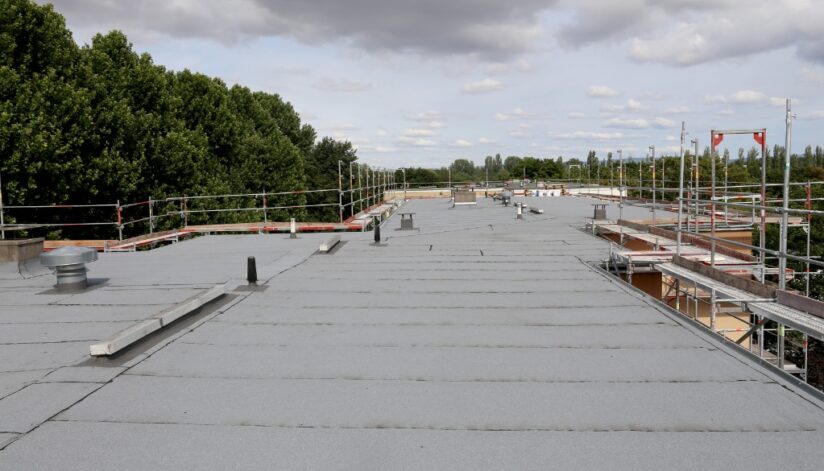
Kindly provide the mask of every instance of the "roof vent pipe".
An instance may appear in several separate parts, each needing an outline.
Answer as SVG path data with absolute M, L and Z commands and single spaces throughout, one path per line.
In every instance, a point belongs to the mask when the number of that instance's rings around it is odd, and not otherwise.
M 90 263 L 98 259 L 97 251 L 91 248 L 70 246 L 57 249 L 53 251 L 41 254 L 40 261 L 42 265 L 54 269 L 56 276 L 56 288 L 60 291 L 66 291 L 82 289 L 88 285 L 86 273 L 87 271 L 85 264 Z

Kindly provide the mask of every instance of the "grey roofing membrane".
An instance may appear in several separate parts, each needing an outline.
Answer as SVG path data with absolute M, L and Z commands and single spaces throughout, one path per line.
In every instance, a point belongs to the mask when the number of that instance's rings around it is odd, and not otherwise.
M 481 199 L 477 207 L 452 207 L 446 199 L 411 201 L 401 210 L 415 212 L 416 231 L 398 231 L 397 215 L 383 224 L 383 246 L 372 246 L 372 234 L 343 234 L 344 244 L 327 256 L 314 253 L 327 234 L 303 234 L 295 241 L 281 235 L 205 236 L 147 252 L 104 254 L 88 268 L 97 285 L 82 293 L 53 293 L 53 276 L 29 266 L 21 277 L 7 267 L 0 270 L 0 470 L 43 469 L 680 469 L 819 469 L 824 459 L 824 404 L 773 374 L 720 347 L 713 340 L 585 263 L 607 257 L 608 244 L 578 230 L 592 209 L 587 198 L 525 198 L 545 212 L 515 220 L 515 209 Z M 262 287 L 256 290 L 236 289 L 183 325 L 112 359 L 89 359 L 87 346 L 218 283 L 242 284 L 247 256 L 255 255 Z M 626 207 L 624 218 L 647 218 L 647 211 Z

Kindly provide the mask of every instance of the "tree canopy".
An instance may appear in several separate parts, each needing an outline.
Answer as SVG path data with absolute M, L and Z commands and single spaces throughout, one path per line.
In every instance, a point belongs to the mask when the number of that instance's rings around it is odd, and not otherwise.
M 292 191 L 337 187 L 337 160 L 354 161 L 358 158 L 350 143 L 325 138 L 317 142 L 317 131 L 302 121 L 295 109 L 278 95 L 250 90 L 241 86 L 228 87 L 222 80 L 187 70 L 176 72 L 155 64 L 149 54 L 135 52 L 124 33 L 117 31 L 96 35 L 89 44 L 77 46 L 62 17 L 49 5 L 38 5 L 29 0 L 0 0 L 0 171 L 3 177 L 4 202 L 8 205 L 86 204 L 141 201 L 151 197 Z M 270 206 L 306 204 L 306 196 L 297 193 L 270 201 Z M 237 221 L 261 216 L 237 213 L 223 216 L 224 220 Z M 338 212 L 320 209 L 312 217 L 327 218 Z

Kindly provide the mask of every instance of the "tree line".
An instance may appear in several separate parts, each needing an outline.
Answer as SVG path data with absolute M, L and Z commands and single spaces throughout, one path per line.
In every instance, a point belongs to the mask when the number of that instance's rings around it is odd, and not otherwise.
M 500 154 L 486 156 L 481 165 L 469 159 L 456 159 L 450 165 L 438 168 L 404 168 L 408 184 L 415 185 L 451 182 L 462 183 L 491 181 L 498 182 L 521 179 L 538 180 L 562 180 L 605 185 L 618 183 L 621 162 L 613 152 L 609 152 L 603 157 L 599 157 L 596 151 L 589 151 L 586 158 L 542 158 L 510 155 L 504 158 Z M 724 149 L 716 154 L 716 177 L 718 182 L 755 183 L 761 180 L 761 148 L 752 147 L 748 150 L 739 147 L 736 156 L 731 156 L 729 149 Z M 802 154 L 793 154 L 791 158 L 791 181 L 824 181 L 824 148 L 807 146 Z M 650 157 L 625 156 L 623 160 L 624 177 L 633 184 L 651 182 L 653 171 Z M 657 182 L 664 181 L 668 187 L 677 186 L 679 181 L 680 156 L 675 155 L 657 155 L 655 173 Z M 693 164 L 698 162 L 698 176 L 701 181 L 709 182 L 712 164 L 710 147 L 706 147 L 696 160 L 693 149 L 685 149 L 685 173 L 687 181 Z M 767 182 L 783 182 L 784 148 L 777 145 L 766 149 Z M 398 169 L 395 180 L 402 181 L 403 172 Z
M 337 160 L 347 166 L 358 158 L 350 143 L 319 137 L 312 126 L 303 122 L 291 104 L 278 95 L 256 91 L 237 85 L 229 87 L 222 80 L 187 70 L 174 72 L 154 63 L 149 54 L 136 52 L 124 34 L 118 31 L 95 35 L 89 44 L 78 46 L 63 19 L 50 5 L 38 5 L 29 0 L 0 0 L 0 173 L 3 179 L 3 196 L 5 205 L 87 204 L 140 201 L 182 195 L 246 194 L 337 187 Z M 338 194 L 309 193 L 271 197 L 269 207 L 337 204 Z M 18 219 L 60 222 L 62 217 L 76 220 L 95 215 L 28 209 L 26 213 L 8 211 L 7 223 Z M 269 218 L 308 217 L 328 219 L 338 214 L 338 207 L 314 207 L 308 215 L 306 209 L 271 211 Z M 231 222 L 259 219 L 261 215 L 237 212 L 211 216 L 211 220 Z M 230 202 L 192 202 L 191 205 L 248 205 L 253 201 L 237 199 Z M 108 229 L 85 229 L 84 236 L 103 236 Z M 172 203 L 155 211 L 171 210 Z M 60 230 L 48 235 L 59 238 Z

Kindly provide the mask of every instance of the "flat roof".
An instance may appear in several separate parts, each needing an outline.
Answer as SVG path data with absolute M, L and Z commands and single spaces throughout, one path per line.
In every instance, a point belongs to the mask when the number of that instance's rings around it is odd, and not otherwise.
M 758 469 L 773 466 L 816 470 L 824 460 L 824 404 L 780 377 L 719 345 L 717 341 L 587 263 L 608 257 L 608 243 L 578 229 L 593 210 L 588 197 L 514 198 L 545 210 L 516 220 L 515 209 L 481 197 L 476 207 L 452 207 L 448 199 L 410 200 L 401 211 L 414 213 L 415 231 L 398 231 L 400 217 L 392 217 L 382 226 L 383 245 L 373 246 L 371 233 L 341 233 L 344 244 L 327 256 L 314 253 L 326 234 L 303 234 L 295 241 L 282 234 L 205 236 L 148 252 L 103 254 L 89 269 L 98 286 L 78 294 L 51 293 L 52 276 L 33 268 L 23 277 L 4 267 L 0 276 L 0 470 L 41 469 L 407 469 Z M 235 289 L 187 323 L 114 359 L 89 359 L 87 345 L 216 283 L 242 284 L 247 256 L 256 255 L 261 289 Z M 624 218 L 647 217 L 648 210 L 625 207 Z M 617 219 L 617 208 L 610 204 L 607 216 Z

